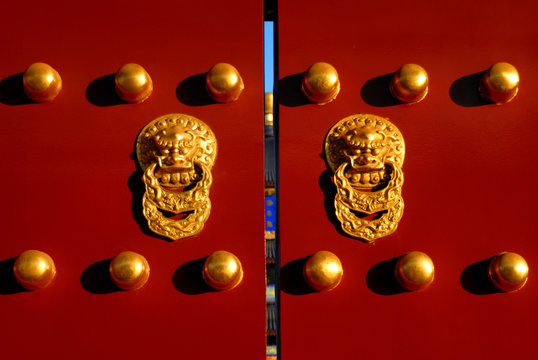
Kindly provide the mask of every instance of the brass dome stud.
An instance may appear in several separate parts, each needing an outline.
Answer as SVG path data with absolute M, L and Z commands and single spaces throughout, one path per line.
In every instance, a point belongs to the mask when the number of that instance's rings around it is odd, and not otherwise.
M 422 252 L 416 251 L 412 251 L 399 258 L 395 267 L 395 275 L 396 279 L 402 287 L 410 291 L 420 291 L 426 289 L 434 281 L 434 264 L 429 256 Z
M 340 284 L 343 274 L 342 264 L 337 256 L 331 252 L 327 251 L 318 251 L 309 257 L 305 263 L 303 269 L 303 276 L 308 285 L 313 289 L 319 291 L 329 291 L 335 288 Z
M 313 103 L 320 105 L 326 104 L 334 100 L 337 96 L 340 90 L 340 84 L 338 74 L 335 68 L 330 64 L 323 62 L 317 62 L 310 66 L 303 75 L 301 83 L 301 89 L 305 96 Z
M 211 287 L 217 290 L 231 290 L 241 283 L 243 276 L 243 271 L 241 263 L 235 255 L 226 251 L 221 250 L 214 252 L 208 256 L 204 263 L 202 273 L 204 281 Z
M 513 292 L 519 290 L 526 284 L 528 277 L 528 267 L 527 263 L 523 257 L 516 253 L 510 252 L 502 252 L 491 259 L 488 270 L 489 279 L 496 288 L 504 292 Z
M 416 64 L 405 64 L 392 76 L 389 87 L 391 93 L 394 97 L 403 102 L 408 104 L 412 104 L 420 102 L 426 97 L 428 90 L 429 77 L 424 68 Z
M 109 268 L 110 277 L 116 286 L 124 290 L 137 290 L 144 286 L 148 280 L 150 273 L 150 268 L 146 259 L 140 254 L 130 251 L 125 251 L 120 253 L 112 259 Z
M 23 288 L 29 290 L 33 290 L 46 288 L 53 280 L 56 274 L 56 269 L 53 259 L 46 253 L 36 250 L 27 250 L 20 254 L 17 258 L 14 264 L 13 271 L 16 279 Z
M 519 86 L 519 75 L 517 69 L 511 64 L 504 62 L 498 62 L 489 68 L 482 76 L 480 80 L 479 91 L 482 97 L 487 100 L 499 105 L 509 102 L 517 95 Z
M 62 88 L 62 80 L 58 72 L 48 64 L 38 62 L 30 65 L 25 71 L 23 75 L 23 87 L 26 94 L 32 100 L 39 102 L 50 102 L 58 95 Z
M 115 76 L 115 88 L 116 92 L 120 98 L 129 103 L 140 103 L 145 101 L 151 94 L 153 90 L 153 83 L 151 78 L 145 69 L 140 65 L 133 63 L 129 63 L 120 67 Z
M 229 63 L 217 63 L 209 69 L 206 75 L 205 87 L 208 94 L 215 101 L 222 103 L 226 103 L 236 101 L 241 94 L 244 88 L 244 83 L 237 69 Z

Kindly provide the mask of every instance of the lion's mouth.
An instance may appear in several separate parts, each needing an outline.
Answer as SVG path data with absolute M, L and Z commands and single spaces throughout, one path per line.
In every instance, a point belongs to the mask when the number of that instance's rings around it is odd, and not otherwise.
M 365 187 L 369 188 L 377 186 L 385 180 L 386 173 L 384 169 L 372 169 L 374 170 L 369 170 L 357 172 L 351 172 L 349 180 L 352 186 L 357 187 Z
M 156 178 L 159 179 L 160 183 L 164 186 L 175 187 L 184 187 L 189 185 L 200 178 L 193 168 L 189 169 L 183 169 L 175 168 L 175 172 L 173 167 L 164 167 L 158 169 L 155 173 Z

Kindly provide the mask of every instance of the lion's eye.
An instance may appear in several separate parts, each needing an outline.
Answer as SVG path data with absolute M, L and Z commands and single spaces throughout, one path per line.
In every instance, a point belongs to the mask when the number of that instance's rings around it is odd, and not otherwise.
M 374 149 L 372 151 L 373 156 L 374 155 L 379 155 L 380 153 L 380 149 L 378 148 Z

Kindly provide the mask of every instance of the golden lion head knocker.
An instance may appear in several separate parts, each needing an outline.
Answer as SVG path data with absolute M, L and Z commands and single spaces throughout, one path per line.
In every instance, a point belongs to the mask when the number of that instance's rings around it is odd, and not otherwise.
M 149 228 L 156 233 L 174 240 L 194 235 L 200 232 L 209 216 L 211 208 L 209 192 L 212 182 L 211 170 L 217 154 L 217 142 L 214 134 L 208 126 L 200 120 L 191 116 L 182 114 L 168 114 L 160 117 L 150 122 L 140 133 L 137 140 L 136 150 L 139 163 L 144 173 L 145 193 L 143 197 L 143 212 L 148 222 Z M 186 215 L 178 221 L 165 216 L 163 212 Z
M 405 145 L 402 135 L 395 125 L 385 118 L 368 114 L 356 114 L 342 119 L 329 130 L 325 142 L 325 152 L 328 165 L 334 174 L 334 182 L 337 188 L 334 202 L 336 215 L 346 233 L 354 237 L 360 238 L 368 242 L 372 242 L 381 237 L 387 236 L 395 231 L 403 214 L 404 203 L 401 196 L 403 181 L 402 167 L 405 153 Z

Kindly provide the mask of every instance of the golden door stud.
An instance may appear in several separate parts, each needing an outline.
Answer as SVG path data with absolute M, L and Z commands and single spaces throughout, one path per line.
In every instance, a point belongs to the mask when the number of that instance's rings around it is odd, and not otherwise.
M 305 263 L 303 269 L 303 275 L 305 280 L 312 289 L 319 291 L 329 291 L 335 288 L 340 284 L 343 274 L 342 264 L 337 256 L 331 252 L 327 251 L 318 251 L 309 257 Z
M 26 95 L 31 99 L 38 102 L 48 102 L 53 100 L 58 95 L 62 88 L 62 80 L 58 72 L 48 64 L 38 62 L 30 65 L 23 74 L 23 85 Z
M 526 284 L 528 277 L 528 271 L 529 271 L 527 263 L 521 255 L 511 252 L 503 252 L 491 259 L 488 271 L 489 278 L 492 284 L 501 291 L 507 292 L 511 292 L 519 290 Z
M 428 90 L 428 86 L 429 80 L 428 75 L 424 68 L 416 64 L 405 64 L 392 76 L 389 87 L 392 95 L 399 100 L 405 103 L 411 104 L 420 102 L 426 97 Z
M 112 260 L 109 267 L 110 278 L 120 289 L 127 290 L 137 290 L 144 286 L 148 280 L 150 273 L 150 268 L 146 259 L 140 254 L 130 251 L 125 251 L 120 253 L 115 257 Z
M 22 287 L 28 290 L 33 290 L 45 288 L 52 282 L 56 274 L 56 269 L 53 259 L 46 253 L 36 250 L 27 250 L 20 254 L 15 261 L 13 270 L 16 279 Z
M 337 96 L 340 90 L 340 84 L 338 74 L 335 68 L 330 64 L 323 62 L 317 62 L 310 66 L 307 71 L 303 75 L 301 85 L 301 89 L 304 94 L 310 101 L 319 105 L 324 105 L 334 100 Z
M 489 68 L 482 76 L 480 81 L 479 90 L 481 96 L 487 100 L 499 105 L 509 102 L 516 96 L 519 86 L 519 75 L 517 69 L 511 64 L 504 62 L 498 62 Z
M 204 280 L 208 285 L 217 290 L 231 290 L 241 283 L 243 276 L 243 271 L 241 263 L 235 255 L 226 251 L 221 250 L 215 252 L 208 256 L 203 266 L 202 274 Z
M 229 63 L 218 63 L 210 68 L 206 75 L 206 90 L 209 96 L 214 100 L 221 103 L 226 103 L 236 101 L 239 97 L 244 88 L 244 83 L 237 69 Z
M 115 90 L 120 98 L 129 103 L 140 103 L 145 101 L 151 94 L 153 90 L 153 83 L 151 78 L 145 69 L 140 65 L 133 63 L 129 63 L 120 67 L 115 76 Z
M 395 276 L 400 285 L 406 289 L 412 291 L 421 291 L 428 287 L 434 281 L 434 264 L 429 256 L 422 252 L 417 251 L 413 251 L 399 258 L 395 267 Z

